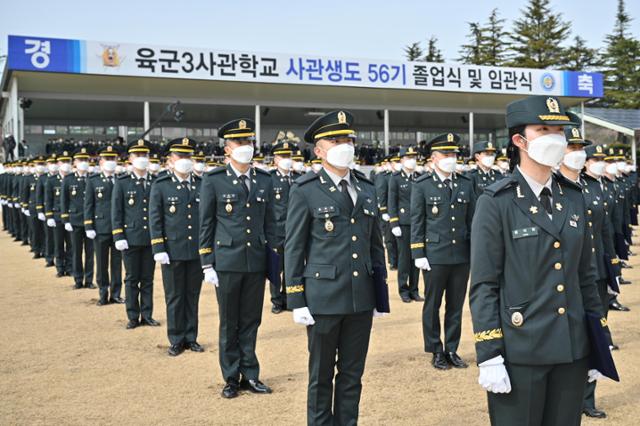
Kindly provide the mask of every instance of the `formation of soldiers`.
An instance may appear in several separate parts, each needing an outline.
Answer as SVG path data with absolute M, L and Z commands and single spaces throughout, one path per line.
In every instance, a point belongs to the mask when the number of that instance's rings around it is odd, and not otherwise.
M 598 311 L 605 316 L 610 309 L 627 310 L 616 298 L 624 281 L 621 271 L 627 264 L 640 196 L 635 168 L 624 145 L 597 145 L 581 137 L 579 118 L 565 112 L 554 97 L 535 97 L 524 99 L 540 114 L 512 121 L 513 135 L 524 134 L 528 124 L 558 125 L 566 136 L 553 178 L 552 207 L 514 161 L 515 143 L 503 150 L 490 141 L 477 141 L 467 162 L 461 158 L 460 136 L 449 131 L 415 147 L 404 147 L 376 164 L 369 177 L 360 172 L 355 152 L 354 117 L 347 111 L 332 111 L 311 124 L 303 139 L 314 147 L 315 158 L 307 164 L 295 141 L 283 137 L 271 145 L 272 164 L 266 164 L 263 155 L 254 155 L 255 125 L 250 119 L 236 119 L 220 127 L 218 136 L 226 141 L 221 163 L 200 149 L 197 142 L 187 137 L 175 139 L 160 147 L 146 140 L 62 149 L 52 155 L 4 163 L 0 180 L 3 228 L 62 276 L 73 276 L 75 289 L 97 287 L 99 291 L 98 305 L 125 304 L 128 329 L 161 324 L 153 318 L 154 269 L 157 262 L 161 265 L 167 315 L 168 355 L 177 356 L 185 351 L 204 352 L 198 341 L 198 302 L 203 281 L 215 286 L 219 310 L 219 361 L 224 381 L 223 398 L 235 398 L 242 389 L 263 395 L 273 391 L 260 380 L 260 368 L 255 349 L 262 314 L 265 280 L 269 281 L 272 314 L 292 310 L 294 321 L 307 327 L 309 346 L 308 424 L 352 424 L 356 421 L 372 318 L 388 314 L 387 265 L 397 273 L 398 293 L 403 303 L 422 302 L 423 350 L 432 354 L 431 363 L 437 370 L 468 367 L 458 354 L 463 306 L 471 273 L 470 297 L 481 383 L 492 395 L 511 392 L 508 375 L 501 385 L 483 379 L 483 373 L 511 361 L 520 364 L 537 363 L 516 355 L 527 348 L 494 346 L 509 338 L 517 342 L 517 331 L 530 324 L 537 333 L 549 333 L 544 314 L 530 314 L 538 303 L 513 289 L 493 318 L 483 304 L 505 289 L 499 268 L 519 268 L 524 275 L 536 272 L 535 261 L 507 264 L 504 249 L 549 259 L 564 242 L 553 223 L 561 213 L 571 229 L 584 229 L 588 258 L 575 259 L 574 270 L 582 262 L 592 263 L 597 285 Z M 488 200 L 513 189 L 513 199 L 528 216 L 496 223 L 497 214 L 487 213 Z M 493 243 L 475 250 L 473 236 L 500 231 L 509 238 L 508 245 L 492 252 Z M 605 417 L 594 405 L 595 381 L 586 388 L 582 410 L 591 417 Z M 490 411 L 495 425 L 515 414 L 490 398 Z M 545 297 L 576 290 L 566 281 L 535 290 Z M 536 244 L 548 232 L 553 243 Z M 551 344 L 563 347 L 563 335 Z M 507 364 L 515 384 L 515 367 Z M 579 215 L 578 198 L 587 216 Z M 610 347 L 617 349 L 608 331 Z M 420 293 L 420 272 L 425 286 Z M 443 327 L 440 312 L 444 297 Z

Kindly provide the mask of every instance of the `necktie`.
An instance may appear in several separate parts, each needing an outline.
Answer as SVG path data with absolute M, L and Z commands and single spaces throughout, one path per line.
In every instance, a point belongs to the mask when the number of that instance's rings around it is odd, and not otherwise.
M 447 178 L 448 179 L 445 179 L 443 183 L 449 199 L 450 199 L 452 194 L 451 185 L 451 180 Z
M 145 190 L 146 188 L 146 179 L 142 178 L 139 178 L 139 181 L 142 185 Z
M 241 182 L 243 190 L 244 190 L 246 196 L 248 196 L 249 192 L 249 189 L 247 183 L 247 176 L 245 175 L 241 175 L 239 178 Z
M 345 179 L 341 180 L 339 184 L 341 188 L 341 192 L 343 197 L 344 197 L 346 202 L 348 206 L 350 206 L 351 211 L 349 211 L 350 214 L 354 206 L 353 201 L 349 193 L 348 188 L 348 183 Z
M 544 187 L 540 195 L 540 202 L 541 204 L 549 215 L 553 214 L 552 213 L 551 204 L 551 192 L 548 187 Z

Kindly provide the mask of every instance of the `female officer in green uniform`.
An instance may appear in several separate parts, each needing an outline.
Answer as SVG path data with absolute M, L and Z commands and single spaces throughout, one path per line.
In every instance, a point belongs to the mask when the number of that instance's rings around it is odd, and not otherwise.
M 471 245 L 471 278 L 470 301 L 480 374 L 479 383 L 487 390 L 491 422 L 495 425 L 579 425 L 586 377 L 597 378 L 600 372 L 588 368 L 590 345 L 585 318 L 587 311 L 600 316 L 602 327 L 607 328 L 596 286 L 596 273 L 588 224 L 587 209 L 579 186 L 566 181 L 561 183 L 552 173 L 552 168 L 562 161 L 567 144 L 562 126 L 573 124 L 555 97 L 534 96 L 508 104 L 506 119 L 510 137 L 508 149 L 512 175 L 486 188 L 478 202 L 472 226 Z

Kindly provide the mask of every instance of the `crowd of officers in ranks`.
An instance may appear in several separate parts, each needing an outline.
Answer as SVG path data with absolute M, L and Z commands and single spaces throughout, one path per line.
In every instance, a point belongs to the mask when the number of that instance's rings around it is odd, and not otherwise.
M 223 397 L 234 398 L 243 390 L 264 394 L 272 390 L 261 382 L 255 348 L 262 312 L 265 278 L 269 279 L 273 314 L 293 309 L 294 321 L 307 326 L 309 342 L 308 424 L 348 424 L 356 419 L 372 317 L 383 316 L 388 309 L 372 280 L 376 269 L 386 278 L 385 254 L 390 269 L 397 272 L 398 293 L 403 303 L 421 302 L 424 351 L 432 354 L 431 365 L 438 370 L 468 367 L 457 353 L 461 334 L 461 316 L 470 274 L 472 221 L 479 196 L 497 182 L 512 180 L 507 153 L 490 141 L 475 142 L 470 159 L 460 158 L 460 136 L 452 132 L 439 135 L 420 147 L 405 147 L 376 164 L 369 177 L 360 172 L 354 154 L 353 115 L 337 110 L 313 122 L 304 139 L 315 146 L 315 159 L 306 164 L 294 141 L 279 139 L 271 145 L 272 164 L 265 164 L 263 155 L 254 156 L 255 124 L 249 119 L 234 120 L 221 127 L 218 135 L 225 140 L 223 164 L 205 156 L 195 141 L 186 137 L 170 141 L 161 152 L 147 140 L 135 140 L 125 147 L 107 143 L 4 164 L 0 178 L 3 228 L 24 245 L 30 245 L 34 259 L 44 259 L 46 267 L 56 267 L 58 277 L 73 276 L 75 289 L 95 288 L 93 271 L 99 291 L 98 305 L 125 304 L 128 329 L 160 325 L 153 317 L 153 275 L 156 262 L 161 265 L 167 314 L 168 354 L 175 357 L 185 351 L 203 352 L 198 337 L 198 302 L 203 280 L 214 285 L 219 305 L 219 360 L 224 380 Z M 617 301 L 620 284 L 629 284 L 621 275 L 630 254 L 631 226 L 637 224 L 637 206 L 640 199 L 636 172 L 626 145 L 596 145 L 581 136 L 578 116 L 571 116 L 571 124 L 564 127 L 568 148 L 554 176 L 577 183 L 585 197 L 598 274 L 598 290 L 603 310 L 629 310 Z M 583 409 L 588 416 L 605 417 L 594 403 L 595 382 L 585 390 Z M 488 340 L 485 330 L 475 330 L 476 344 Z M 509 319 L 517 328 L 524 320 L 518 310 Z M 439 310 L 444 297 L 444 328 Z M 425 285 L 421 296 L 419 282 L 421 271 Z M 122 293 L 122 263 L 124 267 L 125 298 Z M 335 255 L 353 252 L 347 260 Z M 365 288 L 356 278 L 365 275 Z

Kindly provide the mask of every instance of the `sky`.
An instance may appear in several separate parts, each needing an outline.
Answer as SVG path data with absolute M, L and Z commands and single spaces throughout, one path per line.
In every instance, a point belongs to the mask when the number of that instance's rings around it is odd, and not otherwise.
M 342 57 L 402 60 L 404 46 L 416 41 L 426 41 L 432 34 L 436 36 L 447 62 L 455 62 L 468 30 L 467 22 L 484 21 L 496 6 L 509 29 L 526 4 L 526 0 L 505 0 L 409 1 L 397 0 L 341 1 L 277 0 L 247 1 L 243 0 L 225 1 L 109 0 L 105 1 L 85 0 L 0 0 L 0 56 L 7 54 L 7 34 L 40 36 L 115 42 L 147 43 L 167 46 L 200 47 L 258 52 L 289 53 Z M 553 10 L 561 13 L 564 20 L 572 22 L 572 34 L 585 38 L 591 47 L 601 47 L 605 36 L 613 28 L 618 0 L 551 0 Z M 633 17 L 631 32 L 640 39 L 640 1 L 626 1 L 628 13 Z

